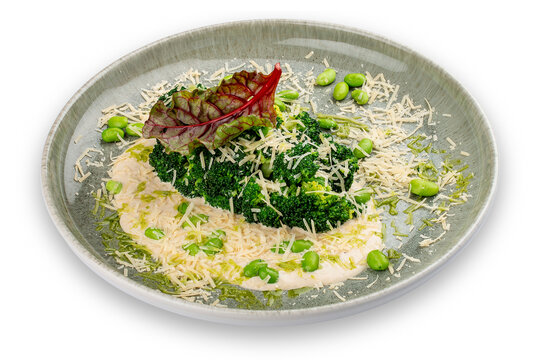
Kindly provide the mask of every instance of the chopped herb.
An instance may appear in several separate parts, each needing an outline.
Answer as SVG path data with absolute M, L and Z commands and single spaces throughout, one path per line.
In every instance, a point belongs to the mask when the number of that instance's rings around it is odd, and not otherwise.
M 263 291 L 263 295 L 264 297 L 267 301 L 265 305 L 267 306 L 265 307 L 271 307 L 278 308 L 282 307 L 282 299 L 283 291 L 281 290 L 275 290 L 271 291 Z
M 288 260 L 290 261 L 280 262 L 276 264 L 276 265 L 285 271 L 290 272 L 301 268 L 301 264 L 298 262 L 294 260 Z
M 297 297 L 314 289 L 315 288 L 309 287 L 301 287 L 303 288 L 293 289 L 289 290 L 287 294 L 289 298 L 293 298 Z
M 389 207 L 389 211 L 388 209 L 389 214 L 393 215 L 397 215 L 398 213 L 397 209 L 396 208 L 399 201 L 399 199 L 396 194 L 387 198 L 383 199 L 379 201 L 376 200 L 375 203 L 376 207 L 380 207 L 384 205 L 388 205 Z
M 129 148 L 126 152 L 130 154 L 130 156 L 141 162 L 148 162 L 149 158 L 149 154 L 153 151 L 153 147 L 144 146 L 143 144 L 139 144 Z
M 417 155 L 424 151 L 428 153 L 431 148 L 432 144 L 424 145 L 423 146 L 422 141 L 426 139 L 426 136 L 422 135 L 417 135 L 417 136 L 410 138 L 413 140 L 407 144 L 407 146 L 411 151 L 413 154 Z
M 135 193 L 139 193 L 145 190 L 146 186 L 146 182 L 142 182 L 138 184 L 136 189 Z
M 391 225 L 394 229 L 394 231 L 393 235 L 395 236 L 408 237 L 408 234 L 407 234 L 400 232 L 396 225 L 394 221 L 393 222 L 392 220 Z
M 150 202 L 156 199 L 157 198 L 153 196 L 148 194 L 144 194 L 140 196 L 140 199 L 145 202 Z
M 174 194 L 175 192 L 173 191 L 159 190 L 155 190 L 152 192 L 160 197 L 168 197 Z
M 392 248 L 391 248 L 387 250 L 387 255 L 388 259 L 399 259 L 401 257 L 401 253 Z
M 221 292 L 218 297 L 220 301 L 230 300 L 234 301 L 238 308 L 254 310 L 259 310 L 264 309 L 264 305 L 255 295 L 252 291 L 246 289 L 242 289 L 231 285 L 222 284 L 216 287 Z
M 437 169 L 431 160 L 429 161 L 424 163 L 420 163 L 417 168 L 418 174 L 419 177 L 423 179 L 435 182 L 438 180 L 438 171 Z

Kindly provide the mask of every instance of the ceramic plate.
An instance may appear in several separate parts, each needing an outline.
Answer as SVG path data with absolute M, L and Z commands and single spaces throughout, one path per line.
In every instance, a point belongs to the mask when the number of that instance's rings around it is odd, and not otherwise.
M 497 157 L 493 134 L 481 110 L 464 88 L 442 69 L 414 51 L 380 37 L 355 29 L 334 25 L 300 21 L 269 20 L 231 23 L 202 28 L 172 36 L 146 46 L 120 59 L 99 73 L 81 88 L 64 107 L 52 127 L 44 149 L 42 167 L 43 194 L 51 216 L 60 232 L 74 252 L 95 272 L 120 289 L 146 302 L 186 316 L 220 322 L 243 324 L 260 324 L 296 323 L 328 319 L 361 311 L 395 298 L 423 282 L 463 248 L 470 239 L 486 212 L 495 188 L 497 172 Z M 257 310 L 241 309 L 232 301 L 225 301 L 226 308 L 190 302 L 167 295 L 146 285 L 135 277 L 126 277 L 113 260 L 105 254 L 101 239 L 90 214 L 94 201 L 89 192 L 100 183 L 105 170 L 95 168 L 91 177 L 82 184 L 74 181 L 74 161 L 89 146 L 102 147 L 99 135 L 94 128 L 103 108 L 128 101 L 134 104 L 141 103 L 139 90 L 162 80 L 171 80 L 191 68 L 216 70 L 226 63 L 237 64 L 251 59 L 260 64 L 288 63 L 297 71 L 322 71 L 324 58 L 340 73 L 367 71 L 373 74 L 381 72 L 394 83 L 401 85 L 400 92 L 420 101 L 427 98 L 436 111 L 434 116 L 435 126 L 425 129 L 426 133 L 436 133 L 439 139 L 459 139 L 459 146 L 471 154 L 466 160 L 474 176 L 469 191 L 472 196 L 468 202 L 453 211 L 452 226 L 443 239 L 427 248 L 418 247 L 421 235 L 436 236 L 440 229 L 425 228 L 421 231 L 415 229 L 404 242 L 401 250 L 421 262 L 409 262 L 401 269 L 399 278 L 367 271 L 362 274 L 367 280 L 348 280 L 338 291 L 347 299 L 343 302 L 331 290 L 320 291 L 315 299 L 310 292 L 293 298 L 283 294 L 281 306 L 273 306 Z M 86 135 L 75 142 L 80 133 Z M 306 59 L 311 50 L 314 54 Z

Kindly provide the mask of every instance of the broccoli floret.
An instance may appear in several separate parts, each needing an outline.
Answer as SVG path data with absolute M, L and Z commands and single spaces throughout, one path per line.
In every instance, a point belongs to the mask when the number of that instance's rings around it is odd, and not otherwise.
M 310 117 L 307 112 L 302 112 L 295 117 L 299 120 L 304 124 L 305 128 L 302 130 L 314 143 L 319 144 L 321 143 L 320 135 L 321 133 L 321 129 L 317 120 Z
M 318 157 L 318 153 L 312 145 L 299 143 L 296 146 L 289 150 L 276 156 L 273 171 L 273 179 L 282 180 L 289 185 L 299 184 L 303 181 L 313 178 L 319 167 L 316 162 Z M 298 159 L 307 152 L 309 155 L 304 156 L 298 164 Z M 292 166 L 288 163 L 293 162 Z
M 341 144 L 336 143 L 332 141 L 333 145 L 335 146 L 336 150 L 331 152 L 331 163 L 334 164 L 338 162 L 342 162 L 348 159 L 348 167 L 349 171 L 346 177 L 343 170 L 339 170 L 344 180 L 344 187 L 347 192 L 350 188 L 354 179 L 354 175 L 359 168 L 358 160 L 353 154 L 352 150 L 346 146 Z M 332 190 L 337 192 L 341 192 L 342 188 L 339 180 L 337 180 L 332 182 Z
M 149 163 L 153 168 L 158 177 L 164 182 L 172 182 L 175 178 L 175 182 L 174 186 L 178 188 L 183 181 L 183 179 L 188 170 L 189 164 L 186 157 L 174 152 L 167 153 L 164 146 L 159 141 L 154 147 L 152 152 L 149 155 Z
M 252 210 L 254 208 L 260 208 L 264 203 L 264 197 L 261 192 L 261 188 L 252 177 L 245 186 L 242 192 L 239 202 L 240 213 L 242 213 L 248 222 L 256 222 Z
M 248 173 L 251 163 L 247 163 L 242 166 L 229 161 L 225 161 L 221 163 L 213 163 L 211 167 L 207 163 L 205 173 L 200 183 L 199 187 L 204 195 L 205 200 L 211 205 L 225 209 L 230 209 L 230 198 L 233 198 L 233 204 L 237 203 L 237 197 L 241 190 L 241 186 L 240 182 Z
M 280 220 L 281 218 L 277 212 L 269 206 L 265 206 L 261 208 L 261 211 L 257 214 L 258 220 L 260 223 L 266 226 L 273 227 L 281 227 L 281 223 Z
M 316 182 L 304 183 L 298 196 L 294 195 L 289 196 L 279 195 L 276 193 L 271 194 L 271 204 L 283 215 L 280 219 L 282 223 L 291 227 L 295 227 L 306 228 L 304 219 L 311 230 L 312 222 L 317 232 L 321 232 L 330 230 L 328 223 L 335 227 L 338 223 L 343 223 L 350 219 L 354 216 L 354 207 L 347 199 L 334 195 L 329 195 L 322 193 L 309 193 L 315 189 L 319 190 L 321 185 Z M 331 190 L 323 185 L 322 189 L 326 191 Z

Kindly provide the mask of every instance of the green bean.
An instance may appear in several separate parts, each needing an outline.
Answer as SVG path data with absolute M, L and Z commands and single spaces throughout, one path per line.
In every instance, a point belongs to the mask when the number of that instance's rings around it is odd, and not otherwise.
M 268 162 L 264 162 L 261 166 L 261 170 L 265 178 L 269 178 L 271 175 L 273 171 L 273 169 L 270 165 L 270 161 L 266 161 Z
M 177 208 L 178 212 L 182 214 L 183 216 L 186 213 L 187 209 L 188 208 L 190 203 L 186 201 L 183 201 Z
M 131 123 L 133 124 L 128 124 L 126 128 L 126 134 L 130 136 L 135 136 L 140 137 L 142 133 L 142 129 L 144 125 L 143 123 Z
M 200 250 L 199 246 L 198 245 L 194 243 L 192 243 L 182 246 L 183 249 L 187 251 L 189 255 L 193 256 L 197 254 Z
M 124 133 L 122 129 L 118 128 L 106 128 L 102 133 L 102 137 L 103 141 L 108 142 L 116 142 L 120 140 L 119 138 L 123 138 L 124 137 Z
M 259 273 L 260 269 L 267 266 L 266 262 L 260 259 L 257 259 L 252 261 L 244 267 L 243 272 L 244 276 L 249 278 L 254 277 L 259 275 Z
M 385 270 L 388 268 L 389 264 L 389 260 L 387 256 L 379 250 L 373 250 L 367 254 L 367 263 L 370 268 L 374 270 L 380 271 Z
M 322 86 L 326 86 L 330 84 L 335 80 L 336 76 L 336 72 L 334 69 L 328 68 L 321 73 L 317 76 L 316 80 L 316 84 Z
M 209 255 L 213 255 L 219 252 L 223 247 L 223 241 L 218 237 L 210 237 L 204 244 L 201 248 L 205 253 Z
M 299 98 L 299 94 L 297 91 L 291 90 L 282 90 L 284 91 L 280 91 L 277 95 L 282 99 L 291 100 L 295 100 Z
M 337 124 L 333 119 L 327 118 L 318 118 L 317 120 L 319 124 L 319 126 L 323 129 L 333 129 L 337 128 L 338 125 Z
M 369 99 L 367 92 L 363 90 L 359 89 L 356 89 L 351 92 L 352 99 L 353 98 L 359 105 L 363 105 L 368 103 Z
M 302 265 L 302 269 L 306 272 L 312 272 L 318 269 L 319 267 L 319 256 L 316 252 L 312 251 L 307 251 L 303 256 L 301 264 Z
M 373 147 L 373 143 L 370 139 L 366 138 L 365 138 L 361 140 L 360 140 L 356 147 L 355 147 L 353 151 L 353 155 L 358 159 L 363 158 L 371 154 Z
M 370 199 L 371 197 L 371 193 L 367 191 L 363 190 L 358 191 L 360 192 L 355 193 L 354 198 L 357 203 L 359 205 L 367 203 Z
M 334 99 L 339 101 L 345 99 L 348 94 L 349 90 L 349 85 L 345 82 L 338 82 L 334 88 L 333 95 Z
M 309 240 L 300 239 L 294 241 L 291 247 L 291 252 L 295 253 L 299 253 L 309 249 L 313 244 L 313 242 Z
M 116 194 L 120 193 L 121 190 L 123 186 L 123 184 L 119 182 L 111 180 L 108 180 L 106 184 L 106 189 L 109 193 Z
M 109 128 L 119 128 L 123 129 L 124 128 L 128 125 L 128 121 L 127 117 L 123 116 L 112 116 L 108 121 L 107 123 Z
M 145 230 L 145 236 L 149 238 L 154 240 L 158 240 L 162 238 L 164 235 L 164 231 L 158 228 L 150 227 Z
M 272 284 L 277 282 L 279 277 L 279 272 L 275 269 L 265 266 L 261 268 L 260 269 L 258 273 L 258 274 L 261 279 L 267 281 L 268 284 Z
M 283 101 L 276 97 L 275 99 L 274 97 L 274 104 L 278 107 L 280 111 L 284 111 L 286 110 L 286 106 L 284 102 Z
M 362 86 L 366 79 L 365 75 L 361 73 L 349 73 L 351 74 L 347 74 L 344 78 L 344 80 L 349 86 L 354 87 L 358 87 Z
M 181 225 L 183 229 L 190 227 L 191 227 L 191 225 L 192 223 L 195 228 L 199 223 L 205 224 L 204 223 L 208 222 L 208 216 L 204 214 L 197 214 L 199 215 L 194 215 L 189 217 L 189 221 L 190 222 L 186 221 Z
M 434 196 L 439 192 L 439 188 L 437 184 L 433 182 L 419 178 L 412 179 L 409 186 L 411 193 L 421 196 Z

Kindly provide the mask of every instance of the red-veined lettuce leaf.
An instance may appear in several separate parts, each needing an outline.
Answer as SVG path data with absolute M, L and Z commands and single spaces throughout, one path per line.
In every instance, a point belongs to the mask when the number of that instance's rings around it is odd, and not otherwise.
M 182 90 L 172 94 L 172 107 L 166 106 L 164 102 L 160 100 L 153 106 L 142 130 L 143 136 L 147 138 L 157 138 L 171 150 L 187 155 L 197 146 L 202 145 L 209 149 L 215 149 L 250 128 L 256 126 L 274 127 L 276 122 L 276 113 L 274 109 L 274 94 L 281 75 L 281 69 L 278 62 L 271 74 L 265 75 L 258 72 L 251 72 L 243 71 L 236 73 L 229 79 L 223 80 L 219 86 L 204 90 L 198 89 L 190 91 Z

